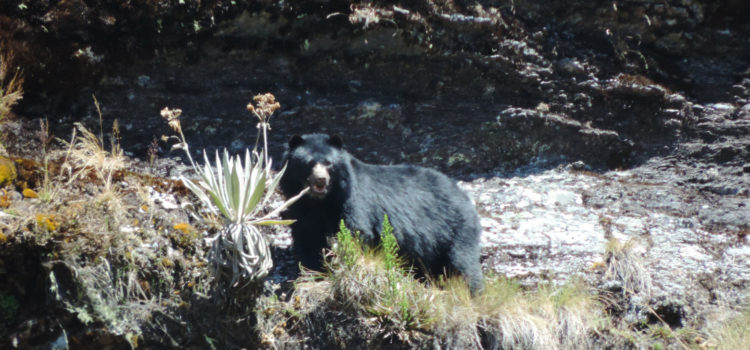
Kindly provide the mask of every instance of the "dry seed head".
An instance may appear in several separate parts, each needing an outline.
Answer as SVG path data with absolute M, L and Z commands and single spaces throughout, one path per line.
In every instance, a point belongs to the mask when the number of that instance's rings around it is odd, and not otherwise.
M 275 98 L 273 94 L 269 93 L 265 93 L 267 94 L 259 94 L 255 96 L 254 96 L 253 100 L 258 103 L 264 102 L 271 103 L 275 102 Z
M 171 120 L 179 117 L 182 112 L 181 109 L 174 109 L 172 110 L 167 107 L 164 107 L 161 111 L 160 113 L 162 117 L 168 120 Z
M 270 93 L 260 94 L 254 96 L 253 99 L 257 106 L 253 106 L 252 102 L 248 103 L 247 110 L 253 114 L 259 119 L 261 123 L 266 123 L 271 116 L 276 110 L 280 109 L 280 103 L 277 102 L 274 95 Z
M 259 105 L 257 106 L 265 112 L 269 112 L 272 113 L 281 106 L 276 102 L 274 94 L 268 93 L 265 94 L 261 94 L 254 96 L 254 101 Z
M 179 118 L 183 110 L 179 109 L 174 109 L 170 110 L 168 107 L 164 107 L 160 112 L 161 116 L 167 120 L 169 125 L 173 130 L 178 131 L 181 129 Z

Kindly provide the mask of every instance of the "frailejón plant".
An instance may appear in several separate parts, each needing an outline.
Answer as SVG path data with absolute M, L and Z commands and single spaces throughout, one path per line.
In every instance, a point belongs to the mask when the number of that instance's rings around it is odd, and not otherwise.
M 230 285 L 235 286 L 265 277 L 273 267 L 268 241 L 257 227 L 262 225 L 291 224 L 292 220 L 275 220 L 278 214 L 303 195 L 305 191 L 290 199 L 268 214 L 262 215 L 261 210 L 267 206 L 285 170 L 286 166 L 274 176 L 271 171 L 271 161 L 266 157 L 262 157 L 255 151 L 246 150 L 243 163 L 241 156 L 230 156 L 225 149 L 221 157 L 217 150 L 213 167 L 204 150 L 205 164 L 200 168 L 193 160 L 179 122 L 181 110 L 164 108 L 161 113 L 175 131 L 179 133 L 179 143 L 172 147 L 183 149 L 187 154 L 193 168 L 200 178 L 195 182 L 181 176 L 183 182 L 212 213 L 224 219 L 225 225 L 216 235 L 210 238 L 211 248 L 208 257 L 211 269 L 218 282 L 230 278 Z M 263 115 L 267 117 L 278 107 L 277 103 L 271 105 L 272 110 Z M 267 123 L 262 119 L 260 125 L 267 128 Z

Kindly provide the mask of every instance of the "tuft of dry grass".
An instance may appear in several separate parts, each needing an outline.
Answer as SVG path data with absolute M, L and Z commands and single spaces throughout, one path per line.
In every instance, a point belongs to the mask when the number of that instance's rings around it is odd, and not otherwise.
M 64 157 L 61 166 L 63 174 L 67 176 L 67 182 L 63 186 L 69 186 L 82 180 L 94 180 L 102 185 L 91 190 L 96 193 L 94 204 L 107 206 L 113 220 L 117 221 L 123 216 L 128 207 L 123 200 L 123 194 L 113 182 L 115 174 L 127 166 L 127 159 L 113 136 L 111 151 L 105 151 L 102 140 L 80 123 L 76 123 L 70 142 L 61 141 L 67 146 L 63 153 Z M 57 189 L 49 188 L 44 190 L 52 197 L 61 192 Z M 116 121 L 113 126 L 113 135 L 120 133 Z
M 5 52 L 0 52 L 0 122 L 7 120 L 10 116 L 11 108 L 23 98 L 23 91 L 22 86 L 24 81 L 20 70 L 11 68 L 10 63 L 12 54 Z
M 75 123 L 75 128 L 68 146 L 66 157 L 63 167 L 69 174 L 69 184 L 88 174 L 88 171 L 92 171 L 98 180 L 103 183 L 105 192 L 112 190 L 112 179 L 115 172 L 122 169 L 126 166 L 126 159 L 123 155 L 122 151 L 117 143 L 113 144 L 111 151 L 106 151 L 103 146 L 103 142 L 93 133 L 80 123 Z M 117 133 L 117 124 L 113 128 Z
M 741 349 L 746 348 L 750 342 L 750 308 L 746 308 L 743 312 L 729 319 L 714 327 L 708 331 L 709 336 L 709 340 L 708 344 L 713 348 L 720 350 Z
M 543 285 L 534 290 L 526 290 L 512 280 L 501 278 L 489 278 L 483 294 L 471 300 L 463 281 L 457 280 L 443 287 L 443 293 L 447 295 L 439 303 L 441 307 L 440 317 L 442 321 L 436 328 L 437 333 L 451 335 L 469 334 L 475 329 L 477 341 L 481 339 L 489 348 L 510 349 L 581 349 L 594 348 L 591 335 L 606 322 L 601 306 L 592 290 L 579 280 L 573 280 L 561 286 Z M 482 343 L 475 343 L 478 348 Z
M 605 274 L 605 278 L 619 281 L 622 285 L 623 293 L 632 294 L 639 294 L 648 297 L 651 295 L 652 282 L 650 274 L 645 265 L 644 259 L 636 241 L 632 239 L 623 243 L 612 236 L 605 247 L 605 259 L 607 268 Z

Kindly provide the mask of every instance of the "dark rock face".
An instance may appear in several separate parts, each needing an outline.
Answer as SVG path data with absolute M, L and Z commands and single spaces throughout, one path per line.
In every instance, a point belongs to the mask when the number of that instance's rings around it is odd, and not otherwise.
M 178 104 L 194 115 L 197 123 L 220 118 L 228 124 L 243 124 L 241 106 L 252 91 L 273 90 L 285 104 L 287 118 L 277 120 L 278 145 L 292 134 L 326 129 L 339 132 L 358 124 L 363 147 L 378 148 L 367 137 L 376 130 L 389 141 L 401 143 L 409 152 L 378 150 L 378 160 L 427 163 L 462 175 L 511 170 L 535 159 L 558 158 L 554 162 L 580 160 L 597 169 L 632 166 L 672 148 L 686 125 L 695 121 L 692 103 L 719 98 L 741 101 L 748 95 L 740 79 L 744 73 L 743 59 L 749 56 L 744 28 L 725 14 L 727 9 L 740 8 L 731 2 L 707 5 L 697 1 L 625 2 L 615 4 L 510 2 L 501 5 L 452 3 L 440 6 L 426 1 L 403 6 L 332 3 L 299 6 L 246 2 L 155 6 L 147 1 L 108 6 L 72 1 L 54 5 L 25 7 L 10 2 L 4 6 L 0 36 L 17 48 L 18 60 L 30 74 L 25 109 L 30 116 L 48 113 L 50 108 L 71 110 L 60 123 L 94 116 L 90 95 L 94 92 L 105 106 L 106 118 L 131 119 L 130 115 L 150 115 L 163 104 Z M 140 118 L 123 136 L 135 154 L 143 155 L 160 121 Z M 248 139 L 247 135 L 218 129 L 217 139 Z M 602 152 L 591 152 L 592 146 L 606 149 Z M 529 132 L 541 122 L 548 126 Z M 496 155 L 497 146 L 503 146 L 502 155 Z M 518 108 L 538 112 L 520 113 Z M 221 146 L 209 141 L 204 146 Z
M 18 61 L 28 72 L 27 114 L 45 114 L 45 108 L 73 108 L 69 118 L 80 119 L 91 112 L 90 93 L 95 93 L 110 110 L 109 118 L 127 119 L 134 102 L 143 108 L 133 114 L 151 115 L 154 107 L 171 100 L 197 115 L 204 113 L 200 105 L 212 105 L 210 118 L 239 119 L 242 93 L 209 96 L 234 87 L 236 91 L 275 90 L 291 115 L 299 115 L 305 107 L 325 110 L 320 119 L 313 112 L 278 128 L 280 144 L 297 125 L 304 132 L 324 128 L 346 130 L 355 118 L 363 137 L 387 123 L 386 137 L 411 149 L 422 149 L 436 138 L 453 141 L 454 146 L 422 152 L 380 153 L 381 160 L 435 164 L 462 174 L 513 169 L 537 157 L 582 160 L 596 168 L 629 167 L 673 145 L 685 124 L 695 120 L 690 101 L 746 95 L 741 86 L 730 88 L 743 73 L 749 39 L 739 34 L 748 29 L 736 23 L 728 13 L 745 8 L 730 1 L 707 4 L 697 1 L 651 1 L 608 3 L 531 2 L 434 4 L 428 1 L 400 6 L 335 2 L 320 4 L 274 4 L 239 1 L 159 5 L 147 1 L 104 4 L 70 1 L 58 4 L 28 6 L 8 1 L 3 7 L 0 36 L 17 49 Z M 148 119 L 125 135 L 136 154 L 143 154 L 155 133 Z M 555 130 L 558 140 L 543 131 L 527 133 L 548 112 L 558 121 L 544 121 Z M 366 100 L 379 105 L 364 116 L 356 109 Z M 211 97 L 212 103 L 189 106 L 196 95 Z M 476 131 L 490 138 L 498 137 L 496 128 L 503 129 L 498 140 L 471 140 Z M 593 144 L 607 149 L 596 157 L 576 145 L 590 150 Z M 502 158 L 494 154 L 493 142 L 505 146 Z M 515 109 L 539 110 L 539 114 L 511 112 Z M 447 123 L 463 128 L 434 128 Z M 240 134 L 227 134 L 227 138 L 240 139 Z M 341 113 L 354 116 L 340 121 Z M 185 47 L 174 53 L 170 47 Z M 70 96 L 83 87 L 81 95 Z

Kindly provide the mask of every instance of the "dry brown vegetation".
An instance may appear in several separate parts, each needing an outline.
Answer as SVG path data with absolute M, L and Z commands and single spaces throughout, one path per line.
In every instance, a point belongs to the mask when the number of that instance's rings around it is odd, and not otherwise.
M 1 214 L 0 262 L 7 273 L 1 276 L 0 301 L 7 304 L 2 311 L 7 312 L 0 321 L 6 328 L 0 347 L 10 346 L 10 341 L 26 347 L 62 331 L 66 343 L 72 347 L 83 342 L 119 344 L 123 345 L 185 343 L 185 338 L 173 334 L 174 321 L 181 328 L 194 310 L 191 302 L 211 299 L 216 291 L 210 284 L 212 278 L 206 270 L 204 235 L 214 229 L 207 224 L 191 219 L 181 205 L 186 198 L 187 191 L 181 182 L 129 170 L 143 165 L 124 156 L 117 139 L 118 130 L 115 122 L 108 148 L 102 138 L 81 124 L 77 124 L 70 139 L 54 142 L 35 159 L 11 158 L 19 176 L 2 191 L 4 203 Z M 33 324 L 71 318 L 76 321 L 55 326 L 41 335 L 24 331 L 17 319 Z M 206 339 L 221 338 L 213 333 L 214 324 L 194 336 L 193 343 L 206 345 Z M 42 293 L 57 301 L 51 308 L 40 309 L 29 305 L 44 306 L 32 298 Z M 27 140 L 29 146 L 42 148 L 45 140 Z M 226 315 L 251 312 L 243 307 L 230 311 L 224 310 Z M 86 329 L 91 326 L 107 330 L 93 334 Z M 214 316 L 213 321 L 221 321 L 221 316 Z M 42 129 L 38 135 L 50 135 Z M 200 310 L 208 318 L 213 314 Z
M 0 52 L 0 123 L 10 117 L 12 108 L 23 96 L 23 78 L 20 69 L 14 69 L 11 64 L 12 54 L 5 52 Z
M 750 311 L 746 310 L 737 315 L 728 318 L 709 330 L 709 339 L 706 343 L 708 346 L 715 347 L 720 350 L 739 349 L 746 347 L 750 344 Z

